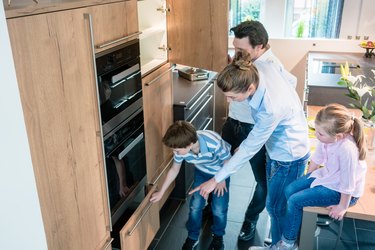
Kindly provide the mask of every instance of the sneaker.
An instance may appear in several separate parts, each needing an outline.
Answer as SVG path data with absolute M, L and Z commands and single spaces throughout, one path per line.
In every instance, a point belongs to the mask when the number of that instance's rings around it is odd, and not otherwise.
M 216 236 L 214 234 L 210 245 L 208 249 L 209 250 L 224 250 L 223 236 Z
M 182 250 L 192 250 L 196 249 L 197 246 L 199 241 L 197 240 L 193 240 L 188 237 L 187 237 L 183 246 L 182 245 Z
M 280 240 L 277 244 L 269 247 L 260 247 L 254 246 L 249 248 L 249 250 L 298 250 L 298 246 L 295 244 L 291 245 L 287 245 L 284 241 Z
M 248 241 L 254 238 L 256 229 L 256 222 L 244 222 L 241 229 L 240 233 L 238 237 L 239 240 L 244 241 Z

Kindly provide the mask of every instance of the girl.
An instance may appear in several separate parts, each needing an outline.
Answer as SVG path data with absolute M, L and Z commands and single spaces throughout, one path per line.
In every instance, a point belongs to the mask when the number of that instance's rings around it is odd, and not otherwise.
M 348 208 L 356 203 L 359 197 L 363 194 L 366 169 L 367 169 L 365 160 L 366 154 L 365 140 L 363 130 L 363 126 L 360 120 L 352 116 L 348 109 L 341 105 L 337 104 L 330 104 L 318 112 L 315 121 L 315 133 L 319 143 L 310 163 L 307 175 L 296 180 L 286 187 L 285 191 L 285 195 L 287 199 L 287 212 L 282 239 L 276 246 L 280 247 L 276 249 L 296 249 L 295 241 L 298 235 L 302 219 L 303 207 L 312 206 L 328 206 L 329 211 L 329 216 L 337 220 L 342 220 L 344 215 Z M 324 167 L 319 168 L 320 165 L 324 165 Z

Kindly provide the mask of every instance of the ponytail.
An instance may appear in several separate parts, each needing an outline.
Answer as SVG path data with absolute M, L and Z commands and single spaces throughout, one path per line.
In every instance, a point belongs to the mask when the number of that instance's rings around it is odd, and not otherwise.
M 357 145 L 359 152 L 359 159 L 361 160 L 365 160 L 367 152 L 367 149 L 365 139 L 363 126 L 362 121 L 355 117 L 353 119 L 353 123 L 352 134 Z

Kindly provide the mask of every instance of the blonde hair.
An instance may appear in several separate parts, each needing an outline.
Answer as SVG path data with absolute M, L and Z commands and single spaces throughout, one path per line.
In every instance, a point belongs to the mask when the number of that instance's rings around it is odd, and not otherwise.
M 184 121 L 176 121 L 168 128 L 162 140 L 164 144 L 168 147 L 173 148 L 185 148 L 191 144 L 197 142 L 198 138 L 197 135 L 196 130 L 193 125 L 188 122 Z
M 365 142 L 363 125 L 362 121 L 352 115 L 348 109 L 343 106 L 339 104 L 329 104 L 319 111 L 315 119 L 315 123 L 321 126 L 329 135 L 334 136 L 340 133 L 347 134 L 352 134 L 357 145 L 359 152 L 359 159 L 363 161 L 366 157 L 367 150 Z
M 233 60 L 231 64 L 227 65 L 218 76 L 217 82 L 217 86 L 224 92 L 245 93 L 252 84 L 253 84 L 257 87 L 259 83 L 259 76 L 258 71 L 252 61 L 249 53 L 243 50 L 239 50 L 235 55 Z

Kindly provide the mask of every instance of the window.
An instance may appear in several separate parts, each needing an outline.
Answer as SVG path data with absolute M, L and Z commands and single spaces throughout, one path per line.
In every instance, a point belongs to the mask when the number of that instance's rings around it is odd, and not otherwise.
M 297 37 L 320 38 L 338 38 L 340 30 L 342 14 L 343 10 L 344 0 L 287 0 L 285 34 L 286 37 Z
M 235 26 L 240 23 L 247 20 L 259 20 L 260 16 L 260 9 L 262 0 L 230 0 L 229 26 L 230 28 Z

